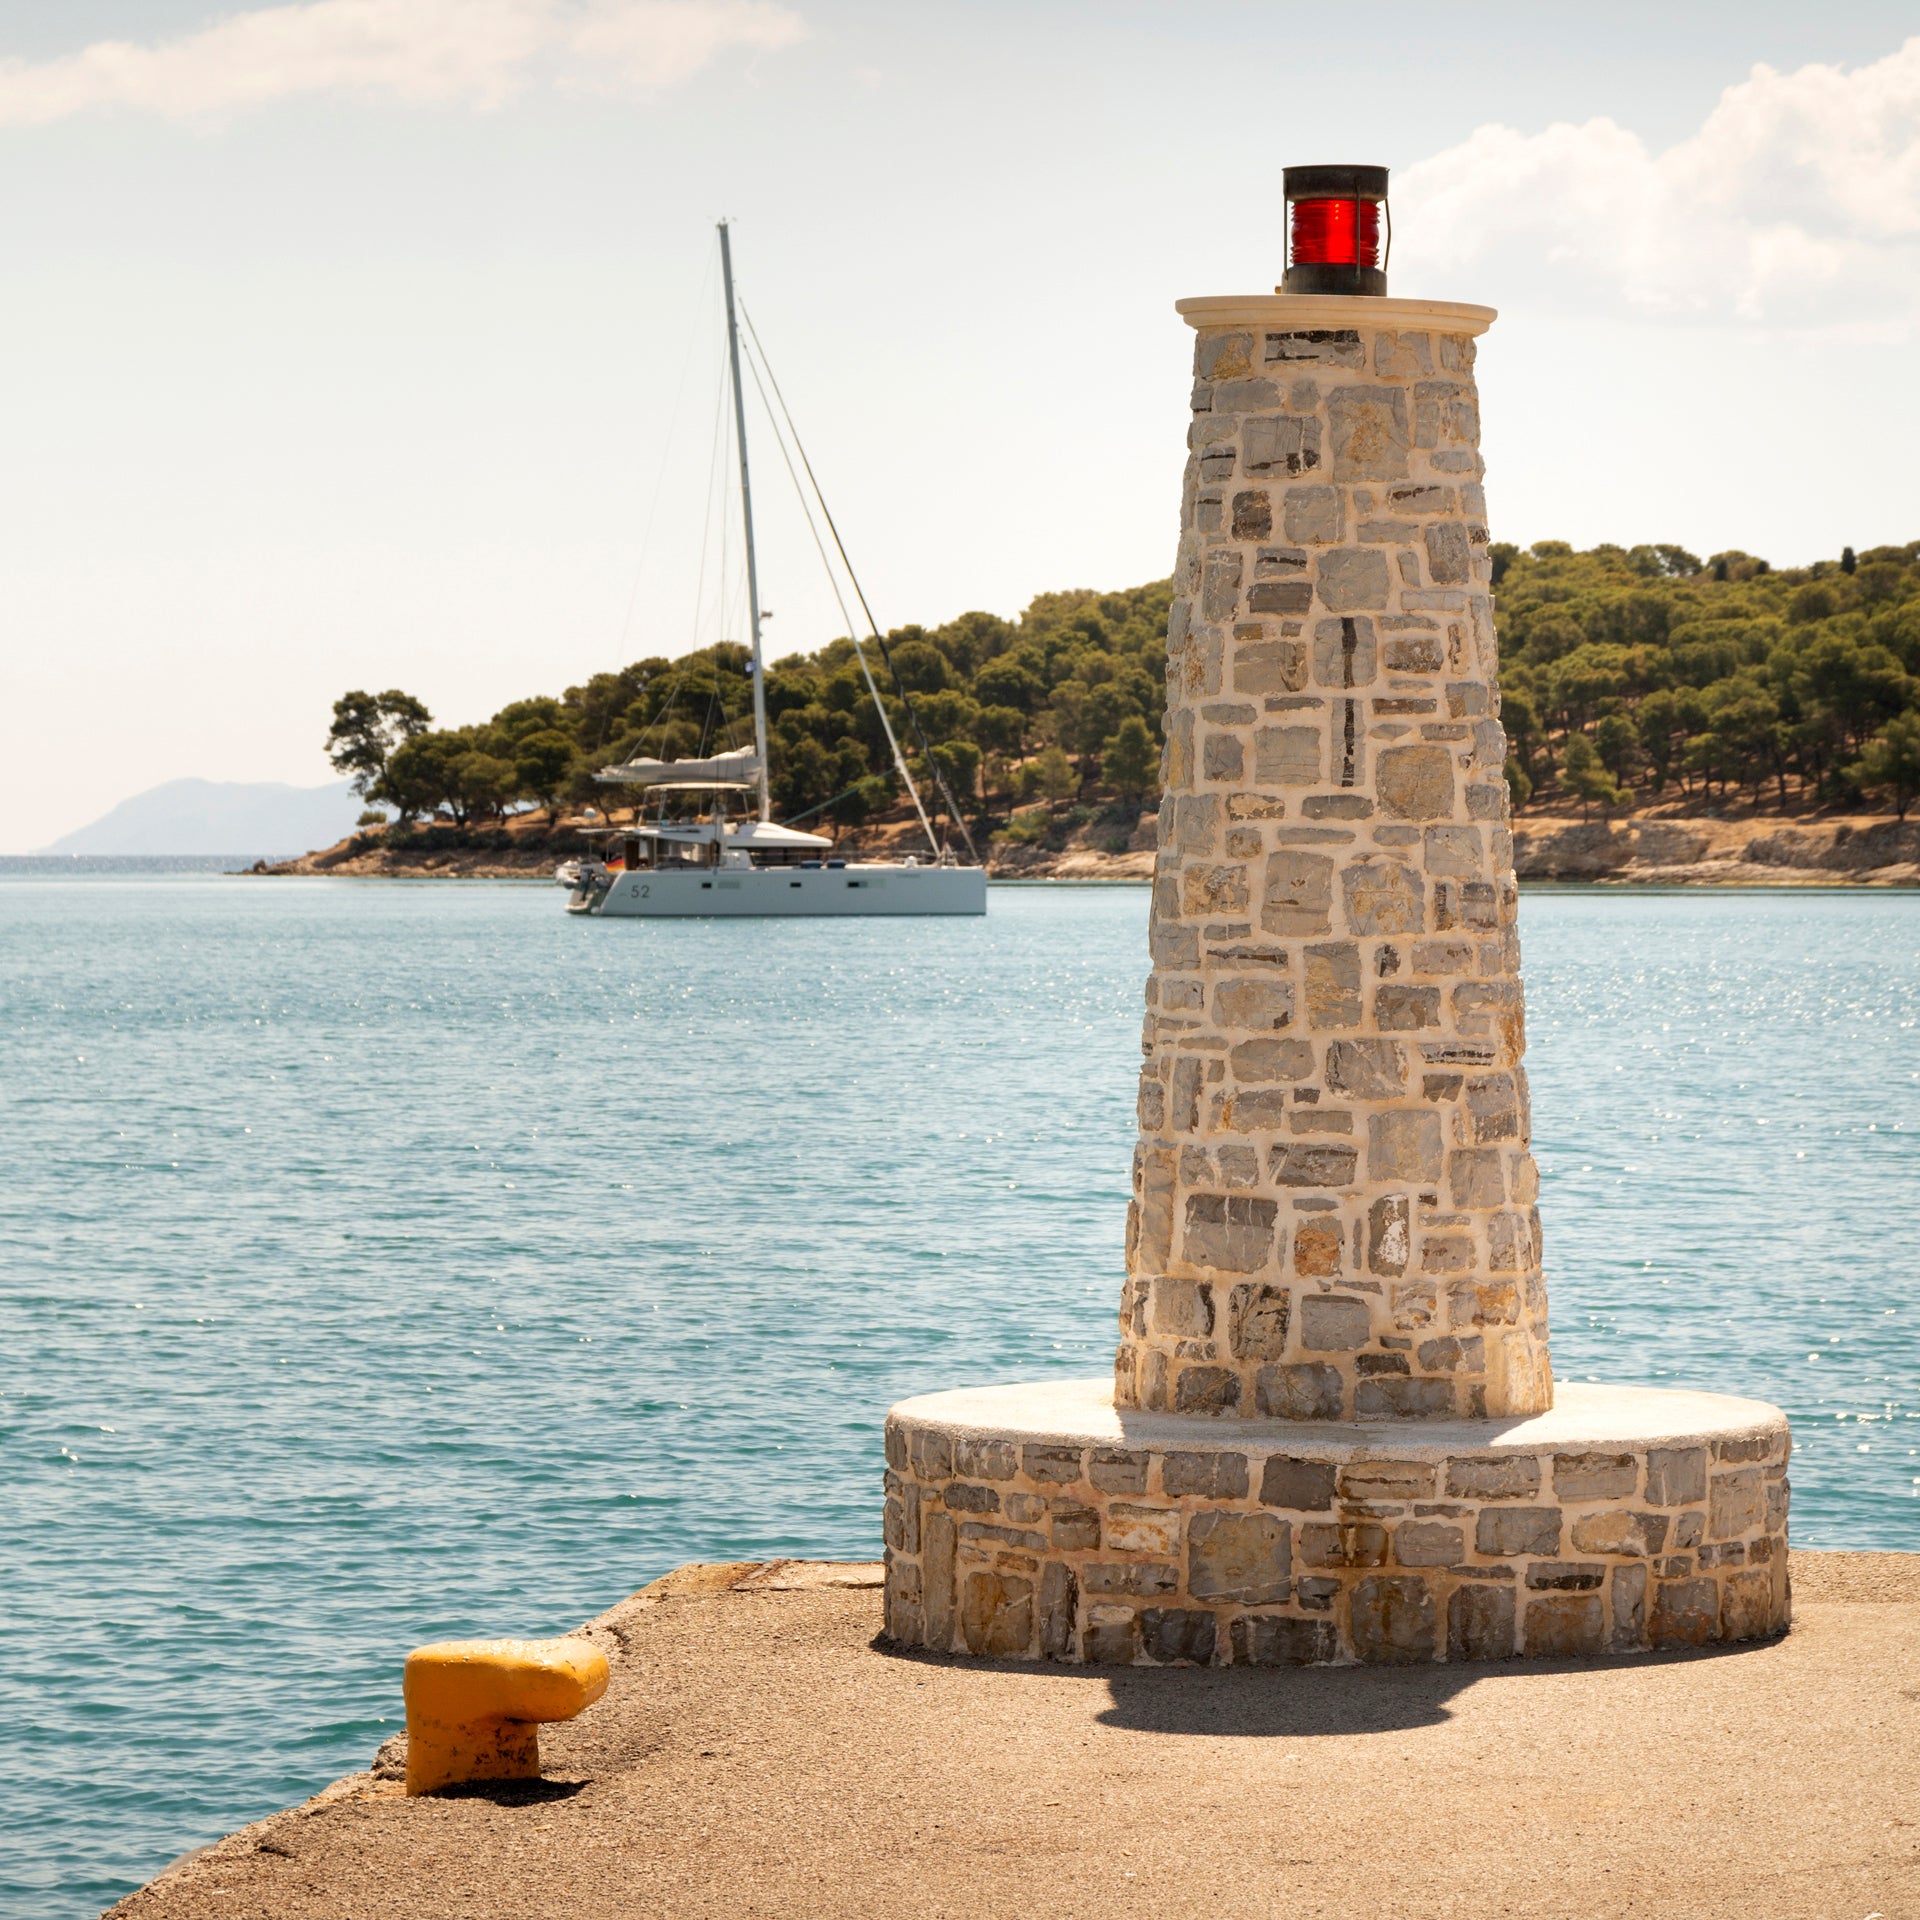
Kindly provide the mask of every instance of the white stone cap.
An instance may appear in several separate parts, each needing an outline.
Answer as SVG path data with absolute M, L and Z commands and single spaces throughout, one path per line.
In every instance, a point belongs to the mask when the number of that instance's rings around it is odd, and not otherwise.
M 1473 337 L 1485 332 L 1497 317 L 1497 309 L 1471 304 L 1346 295 L 1289 295 L 1278 293 L 1195 297 L 1175 302 L 1176 310 L 1195 329 L 1229 326 L 1302 330 L 1386 326 L 1403 331 L 1423 328 Z
M 1489 1420 L 1416 1420 L 1343 1423 L 1169 1415 L 1113 1407 L 1111 1379 L 1073 1379 L 953 1390 L 905 1400 L 890 1415 L 917 1428 L 936 1427 L 964 1435 L 1133 1447 L 1235 1449 L 1339 1460 L 1360 1456 L 1436 1462 L 1464 1454 L 1565 1452 L 1701 1446 L 1714 1440 L 1786 1433 L 1787 1421 L 1781 1410 L 1758 1400 L 1704 1392 L 1567 1382 L 1556 1384 L 1554 1407 L 1546 1413 Z

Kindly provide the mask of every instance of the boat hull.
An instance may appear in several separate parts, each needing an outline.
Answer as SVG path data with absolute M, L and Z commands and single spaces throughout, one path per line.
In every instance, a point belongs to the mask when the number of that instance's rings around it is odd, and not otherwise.
M 774 868 L 728 871 L 724 869 L 648 870 L 620 874 L 598 900 L 570 899 L 570 912 L 600 917 L 792 917 L 908 915 L 978 915 L 986 912 L 986 874 L 978 867 L 912 867 L 876 864 L 814 869 Z

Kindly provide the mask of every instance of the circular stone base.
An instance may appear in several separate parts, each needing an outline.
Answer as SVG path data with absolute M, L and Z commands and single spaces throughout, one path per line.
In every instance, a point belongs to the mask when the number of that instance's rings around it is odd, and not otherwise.
M 1004 1658 L 1121 1664 L 1349 1664 L 1576 1656 L 1764 1638 L 1787 1627 L 1788 1422 L 1777 1408 L 1749 1399 L 1680 1391 L 1560 1384 L 1551 1412 L 1509 1420 L 1342 1424 L 1193 1418 L 1114 1409 L 1110 1381 L 1075 1380 L 947 1392 L 900 1402 L 886 1420 L 886 1631 L 897 1644 Z

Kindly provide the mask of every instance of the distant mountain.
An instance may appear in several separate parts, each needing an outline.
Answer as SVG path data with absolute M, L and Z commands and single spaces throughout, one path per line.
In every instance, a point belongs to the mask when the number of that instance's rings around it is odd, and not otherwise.
M 238 783 L 186 778 L 170 781 L 123 801 L 97 820 L 40 849 L 45 854 L 139 856 L 230 855 L 283 858 L 333 844 L 350 832 L 363 804 L 346 781 L 306 789 L 282 783 Z

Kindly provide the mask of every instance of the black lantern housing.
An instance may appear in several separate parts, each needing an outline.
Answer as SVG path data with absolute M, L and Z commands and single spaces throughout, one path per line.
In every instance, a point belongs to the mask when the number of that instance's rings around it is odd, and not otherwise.
M 1386 296 L 1386 267 L 1391 229 L 1387 205 L 1388 169 L 1375 166 L 1323 165 L 1287 167 L 1282 175 L 1288 210 L 1288 255 L 1281 291 L 1287 294 Z

